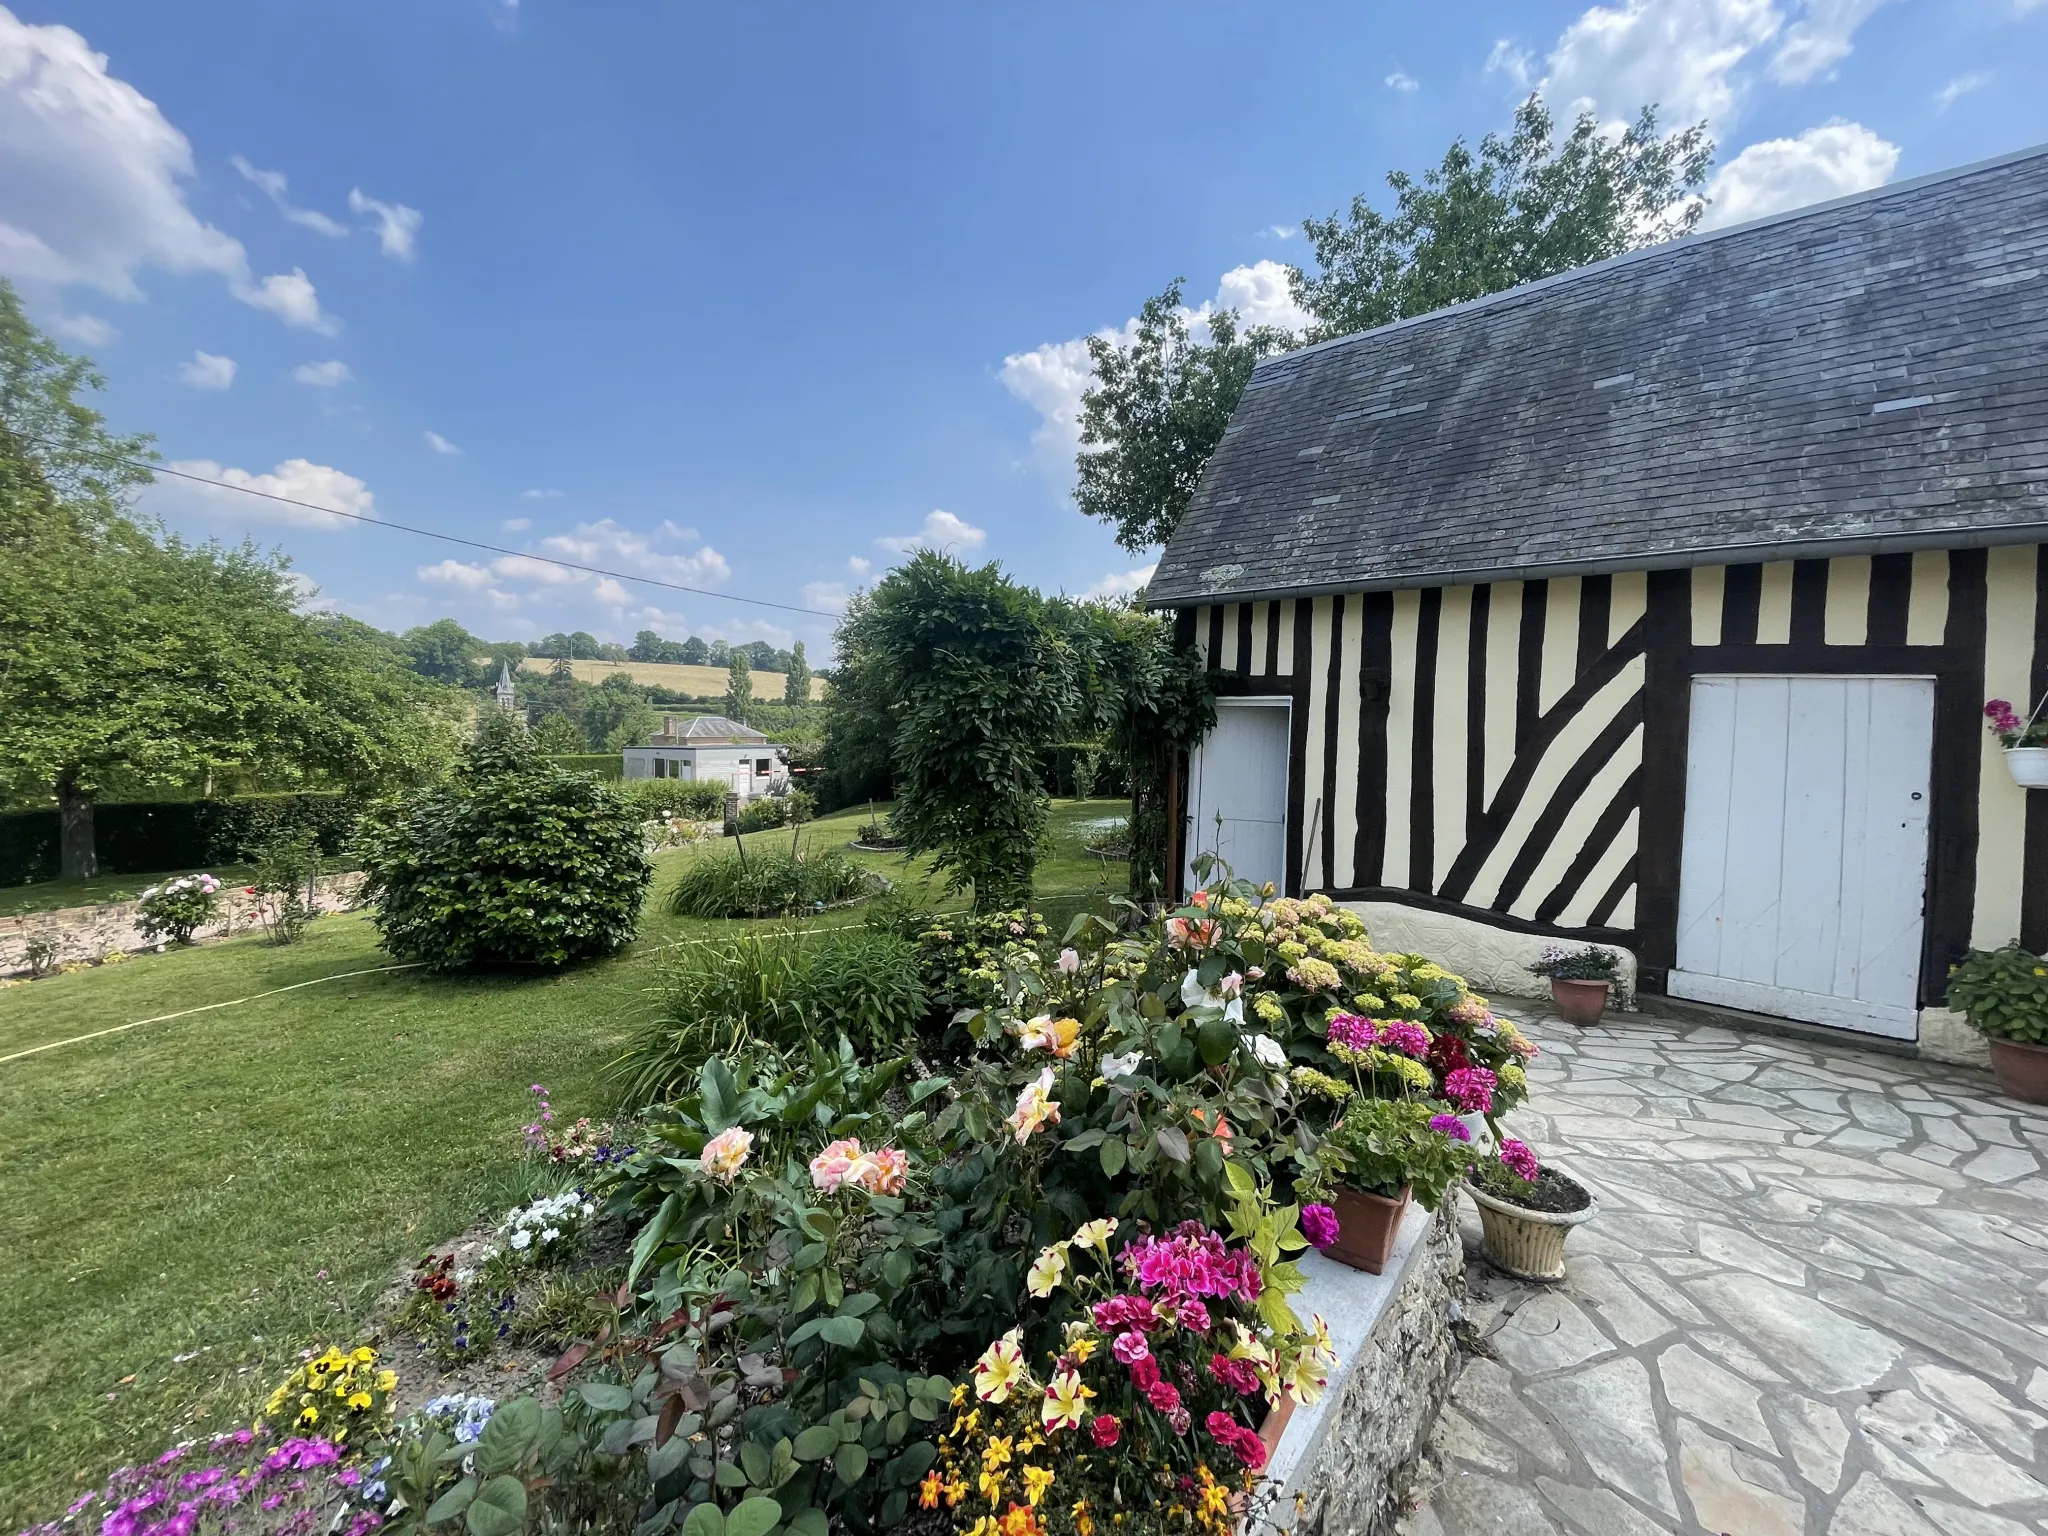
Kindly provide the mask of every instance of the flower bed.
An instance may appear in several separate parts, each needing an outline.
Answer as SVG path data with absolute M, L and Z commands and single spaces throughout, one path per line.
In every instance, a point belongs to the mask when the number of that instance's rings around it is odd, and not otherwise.
M 1028 913 L 950 920 L 892 914 L 932 1009 L 900 1037 L 824 1013 L 796 1032 L 721 1037 L 679 1018 L 631 1134 L 585 1122 L 559 1129 L 546 1099 L 527 1136 L 534 1191 L 474 1249 L 431 1255 L 409 1286 L 401 1323 L 427 1357 L 456 1367 L 522 1340 L 562 1343 L 545 1390 L 479 1409 L 421 1411 L 352 1444 L 378 1476 L 377 1519 L 496 1536 L 613 1513 L 640 1531 L 1053 1533 L 1227 1531 L 1267 1494 L 1268 1427 L 1319 1402 L 1339 1362 L 1329 1325 L 1301 1297 L 1333 1267 L 1311 1252 L 1344 1236 L 1339 1193 L 1405 1191 L 1424 1209 L 1439 1204 L 1470 1158 L 1471 1117 L 1492 1121 L 1527 1093 L 1522 1063 L 1535 1049 L 1460 982 L 1421 956 L 1375 953 L 1359 921 L 1320 897 L 1296 902 L 1220 880 L 1160 922 L 1082 914 L 1056 939 Z

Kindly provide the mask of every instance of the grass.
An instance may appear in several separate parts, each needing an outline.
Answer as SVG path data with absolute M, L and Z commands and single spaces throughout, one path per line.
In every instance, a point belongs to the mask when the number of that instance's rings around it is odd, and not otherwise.
M 147 886 L 197 870 L 182 869 L 160 873 L 102 875 L 84 879 L 37 881 L 21 886 L 0 888 L 0 917 L 16 916 L 73 907 L 134 900 Z M 233 865 L 210 867 L 227 884 L 246 884 L 253 876 L 253 866 Z
M 55 1513 L 81 1484 L 186 1432 L 231 1422 L 312 1342 L 352 1340 L 396 1272 L 427 1249 L 527 1192 L 516 1149 L 535 1081 L 550 1087 L 559 1115 L 607 1110 L 603 1069 L 648 1014 L 662 946 L 758 926 L 672 917 L 664 897 L 695 849 L 662 858 L 638 942 L 619 958 L 554 976 L 434 978 L 418 970 L 355 977 L 77 1043 L 0 1066 L 0 1354 L 0 1531 Z M 388 965 L 366 914 L 321 918 L 301 945 L 280 950 L 253 936 L 0 990 L 0 1054 L 323 977 Z M 1049 910 L 1067 909 L 1121 889 L 1123 871 L 1083 854 L 1080 826 L 1114 806 L 1061 802 L 1038 884 Z M 941 895 L 901 856 L 850 854 L 912 895 Z M 862 806 L 803 828 L 806 845 L 844 847 L 868 812 Z M 748 838 L 788 847 L 788 831 Z M 858 907 L 818 921 L 858 923 Z

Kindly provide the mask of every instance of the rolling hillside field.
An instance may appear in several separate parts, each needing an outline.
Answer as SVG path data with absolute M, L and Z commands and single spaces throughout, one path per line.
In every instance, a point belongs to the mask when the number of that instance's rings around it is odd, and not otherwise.
M 723 695 L 728 677 L 726 668 L 665 663 L 619 662 L 580 659 L 569 662 L 575 678 L 596 685 L 615 673 L 623 673 L 634 682 L 697 696 Z M 785 687 L 785 674 L 755 670 L 751 674 L 754 698 L 780 701 Z M 551 659 L 529 657 L 522 661 L 521 672 L 547 674 L 555 664 Z M 823 678 L 811 678 L 811 699 L 823 700 L 827 686 Z

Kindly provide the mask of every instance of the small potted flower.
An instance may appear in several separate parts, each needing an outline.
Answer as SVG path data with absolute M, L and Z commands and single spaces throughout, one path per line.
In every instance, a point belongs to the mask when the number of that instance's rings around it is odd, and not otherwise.
M 1480 1211 L 1485 1256 L 1495 1267 L 1520 1279 L 1547 1281 L 1562 1279 L 1565 1272 L 1563 1250 L 1569 1229 L 1594 1217 L 1598 1203 L 1585 1187 L 1555 1167 L 1543 1167 L 1525 1143 L 1510 1137 L 1502 1139 L 1497 1155 L 1475 1163 L 1465 1186 Z
M 1470 1160 L 1469 1132 L 1456 1116 L 1425 1100 L 1353 1098 L 1318 1146 L 1315 1171 L 1302 1183 L 1304 1233 L 1331 1258 L 1376 1275 L 1384 1270 L 1411 1199 L 1434 1212 Z
M 1599 1023 L 1620 968 L 1620 957 L 1614 952 L 1595 945 L 1577 949 L 1555 944 L 1548 946 L 1530 970 L 1533 974 L 1550 979 L 1553 1003 L 1559 1016 L 1567 1022 L 1587 1027 Z
M 1996 1079 L 2002 1092 L 2031 1103 L 2048 1103 L 2048 962 L 2014 942 L 1994 951 L 1973 950 L 1950 971 L 1948 998 L 1950 1005 L 1964 1013 L 1969 1023 L 1985 1035 Z
M 2048 705 L 2047 697 L 2028 719 L 2022 721 L 2008 700 L 1993 699 L 1986 702 L 1983 711 L 1988 727 L 1999 739 L 2007 767 L 2015 783 L 2024 789 L 2048 788 L 2048 719 L 2043 719 L 2043 705 Z

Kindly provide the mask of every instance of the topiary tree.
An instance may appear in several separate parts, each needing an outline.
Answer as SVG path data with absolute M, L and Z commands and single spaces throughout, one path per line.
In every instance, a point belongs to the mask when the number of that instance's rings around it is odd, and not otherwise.
M 563 771 L 537 756 L 528 733 L 516 720 L 494 711 L 484 713 L 459 771 L 449 781 L 403 798 L 366 817 L 358 846 L 384 947 L 398 958 L 423 961 L 438 970 L 492 963 L 556 967 L 614 953 L 633 939 L 651 870 L 642 842 L 639 811 L 625 794 L 590 777 Z
M 746 651 L 734 649 L 728 655 L 728 680 L 724 700 L 724 707 L 727 717 L 745 725 L 752 701 L 751 664 Z

